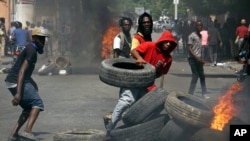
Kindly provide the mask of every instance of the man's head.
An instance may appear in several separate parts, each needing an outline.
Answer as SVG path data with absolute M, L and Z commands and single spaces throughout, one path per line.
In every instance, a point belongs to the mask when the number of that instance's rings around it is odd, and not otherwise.
M 160 49 L 162 52 L 166 52 L 170 53 L 176 48 L 177 44 L 177 42 L 173 35 L 170 31 L 164 31 L 157 41 L 156 44 Z
M 18 21 L 14 22 L 16 23 L 16 28 L 22 28 L 22 23 Z
M 144 14 L 143 12 L 143 14 L 139 16 L 138 23 L 138 27 L 137 32 L 138 32 L 142 33 L 145 39 L 148 40 L 152 40 L 151 37 L 151 35 L 153 27 L 153 21 L 151 15 L 149 15 L 149 14 L 145 12 Z
M 129 33 L 131 29 L 131 27 L 133 23 L 131 19 L 126 17 L 122 17 L 119 21 L 119 26 L 123 29 L 121 30 L 125 33 Z
M 38 52 L 38 53 L 42 54 L 43 53 L 43 49 L 45 42 L 45 38 L 48 37 L 48 34 L 46 30 L 39 28 L 34 28 L 36 29 L 32 30 L 32 37 L 33 43 L 35 43 L 38 48 L 36 48 Z
M 202 21 L 198 20 L 197 22 L 196 20 L 195 27 L 197 32 L 199 32 L 203 29 L 203 25 Z
M 246 20 L 245 19 L 241 19 L 241 24 L 244 25 L 246 24 Z

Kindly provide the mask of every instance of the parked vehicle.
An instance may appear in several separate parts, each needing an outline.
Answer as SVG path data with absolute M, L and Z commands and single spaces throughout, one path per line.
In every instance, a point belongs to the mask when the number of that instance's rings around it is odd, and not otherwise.
M 153 24 L 153 31 L 158 33 L 161 32 L 162 32 L 168 29 L 172 29 L 173 25 L 172 25 L 170 20 L 160 20 L 158 21 L 154 21 Z
M 161 32 L 162 31 L 161 26 L 159 22 L 160 21 L 154 21 L 153 24 L 153 31 L 157 33 Z

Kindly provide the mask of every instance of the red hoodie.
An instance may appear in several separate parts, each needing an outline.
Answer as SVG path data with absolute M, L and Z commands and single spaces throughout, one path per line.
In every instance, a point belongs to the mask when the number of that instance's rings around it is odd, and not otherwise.
M 176 40 L 175 39 L 170 31 L 165 31 L 156 42 L 146 42 L 139 45 L 136 49 L 146 62 L 150 63 L 151 64 L 155 67 L 157 73 L 164 74 L 166 74 L 169 70 L 170 67 L 172 63 L 172 56 L 170 55 L 172 51 L 176 48 L 177 44 Z M 172 46 L 166 51 L 164 52 L 163 53 L 159 46 L 161 42 L 165 42 L 163 41 L 168 41 L 172 42 Z M 150 91 L 154 89 L 156 87 L 155 84 L 152 86 L 148 87 L 149 92 Z

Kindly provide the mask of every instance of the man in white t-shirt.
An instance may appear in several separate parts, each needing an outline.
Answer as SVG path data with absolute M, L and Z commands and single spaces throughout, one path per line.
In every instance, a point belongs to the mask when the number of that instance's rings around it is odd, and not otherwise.
M 117 35 L 115 36 L 113 44 L 113 53 L 111 57 L 116 58 L 121 57 L 128 58 L 130 57 L 131 43 L 131 36 L 130 32 L 132 24 L 132 20 L 131 19 L 126 17 L 122 17 L 119 21 L 119 25 L 121 28 L 121 32 Z

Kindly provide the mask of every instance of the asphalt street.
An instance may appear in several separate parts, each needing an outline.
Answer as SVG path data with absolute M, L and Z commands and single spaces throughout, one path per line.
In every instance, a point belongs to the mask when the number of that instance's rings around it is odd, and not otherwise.
M 94 129 L 105 131 L 102 118 L 104 114 L 112 111 L 117 101 L 118 97 L 119 88 L 105 84 L 99 80 L 98 71 L 99 61 L 90 67 L 82 68 L 83 73 L 72 74 L 68 75 L 56 75 L 40 76 L 35 73 L 33 76 L 34 80 L 39 84 L 39 93 L 44 101 L 45 109 L 40 115 L 32 131 L 43 141 L 52 141 L 55 133 L 69 129 L 74 129 L 74 128 L 83 130 Z M 227 89 L 236 81 L 236 71 L 229 67 L 225 67 L 221 66 L 213 67 L 207 65 L 205 68 L 206 79 L 208 94 L 211 98 L 208 100 L 212 103 L 216 104 L 218 97 L 222 96 Z M 1 91 L 0 96 L 0 101 L 1 105 L 0 112 L 0 140 L 2 141 L 6 140 L 12 129 L 21 111 L 21 107 L 14 107 L 11 103 L 12 97 L 5 85 L 4 80 L 7 74 L 0 74 L 0 87 Z M 174 60 L 169 73 L 165 76 L 163 88 L 169 92 L 176 91 L 187 92 L 191 78 L 191 72 L 187 60 L 183 57 L 174 54 Z M 245 123 L 249 123 L 249 115 L 244 114 L 239 116 Z M 200 96 L 201 94 L 200 85 L 198 81 L 195 95 Z M 44 58 L 38 62 L 37 67 L 40 67 L 44 62 Z M 158 78 L 156 81 L 157 86 L 161 85 Z

